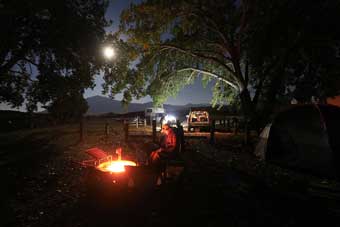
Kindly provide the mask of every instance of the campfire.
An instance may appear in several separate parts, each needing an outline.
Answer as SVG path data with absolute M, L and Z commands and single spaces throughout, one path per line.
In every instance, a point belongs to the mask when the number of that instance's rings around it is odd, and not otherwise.
M 116 173 L 120 173 L 125 172 L 125 166 L 134 166 L 138 165 L 134 162 L 129 160 L 122 160 L 122 148 L 118 148 L 116 149 L 116 153 L 118 156 L 117 160 L 112 160 L 112 156 L 107 154 L 103 151 L 97 148 L 93 148 L 86 151 L 89 155 L 93 156 L 96 160 L 94 164 L 95 168 L 103 172 Z
M 119 190 L 123 188 L 145 187 L 147 188 L 155 186 L 159 177 L 157 172 L 155 172 L 154 168 L 150 168 L 149 166 L 140 165 L 136 162 L 128 158 L 128 156 L 122 156 L 122 148 L 116 148 L 115 154 L 111 154 L 107 153 L 99 148 L 96 147 L 85 150 L 86 153 L 92 157 L 92 159 L 83 161 L 80 164 L 88 170 L 90 174 L 86 179 L 89 184 L 88 188 L 91 190 L 104 190 L 106 195 L 113 195 L 105 190 Z M 102 192 L 97 192 L 100 194 Z
M 118 160 L 114 161 L 110 161 L 102 163 L 96 167 L 98 168 L 98 169 L 104 172 L 118 173 L 125 172 L 125 166 L 136 166 L 136 163 L 132 161 L 124 160 Z

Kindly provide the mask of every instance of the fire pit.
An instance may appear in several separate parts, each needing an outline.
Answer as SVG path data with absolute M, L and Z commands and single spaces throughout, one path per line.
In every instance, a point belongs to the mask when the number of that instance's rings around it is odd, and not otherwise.
M 85 151 L 95 159 L 87 160 L 81 162 L 82 166 L 86 167 L 89 173 L 88 177 L 88 181 L 92 188 L 96 189 L 101 188 L 107 191 L 109 187 L 110 189 L 118 188 L 151 187 L 155 185 L 157 178 L 157 173 L 153 169 L 148 166 L 142 165 L 138 165 L 135 161 L 122 159 L 122 148 L 116 148 L 117 159 L 113 160 L 112 156 L 108 154 L 102 150 L 98 148 L 92 148 Z
M 96 168 L 103 172 L 118 173 L 126 172 L 125 171 L 125 166 L 137 166 L 137 164 L 135 162 L 127 160 L 123 160 L 121 159 L 122 155 L 122 150 L 123 149 L 120 148 L 116 149 L 116 153 L 118 156 L 117 160 L 112 160 L 112 157 L 109 157 L 109 159 L 107 154 L 106 157 L 103 158 L 107 159 L 105 161 L 101 161 L 101 159 L 99 159 L 99 163 L 100 164 L 96 165 Z

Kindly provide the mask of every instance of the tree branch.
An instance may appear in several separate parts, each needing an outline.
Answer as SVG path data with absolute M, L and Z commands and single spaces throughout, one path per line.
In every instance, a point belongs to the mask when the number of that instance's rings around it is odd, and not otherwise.
M 246 25 L 247 21 L 247 16 L 248 8 L 245 2 L 246 2 L 245 0 L 241 0 L 242 13 L 240 21 L 239 35 L 240 34 L 245 30 L 247 23 Z
M 164 45 L 161 44 L 160 46 L 162 47 L 160 51 L 170 49 L 176 50 L 182 53 L 189 55 L 193 57 L 199 57 L 208 60 L 212 61 L 219 64 L 225 68 L 225 69 L 231 73 L 236 76 L 234 71 L 232 69 L 219 59 L 215 57 L 211 56 L 207 56 L 203 54 L 193 52 L 190 50 L 185 49 L 180 47 L 168 44 Z M 163 49 L 164 48 L 166 49 Z
M 192 12 L 188 13 L 190 14 L 184 13 L 177 15 L 180 17 L 189 16 L 193 16 L 200 19 L 204 18 L 206 22 L 205 24 L 209 30 L 210 30 L 216 33 L 220 38 L 225 46 L 225 47 L 222 48 L 228 52 L 229 52 L 229 46 L 230 48 L 229 42 L 223 33 L 219 28 L 217 24 L 209 17 L 207 17 L 207 15 L 203 13 L 199 14 Z M 200 9 L 196 9 L 196 11 L 200 12 L 201 11 Z M 211 26 L 210 27 L 208 23 L 210 23 Z M 221 46 L 223 46 L 222 44 Z
M 6 73 L 8 71 L 21 59 L 21 56 L 15 56 L 13 57 L 8 61 L 4 64 L 0 66 L 0 74 Z
M 247 85 L 249 81 L 249 63 L 246 59 L 245 70 L 245 81 Z
M 252 102 L 254 107 L 256 107 L 259 99 L 260 94 L 261 94 L 264 81 L 264 78 L 266 77 L 261 77 L 259 83 L 256 88 L 255 94 Z
M 24 58 L 24 60 L 37 67 L 40 66 L 38 64 L 27 58 Z
M 202 15 L 197 15 L 196 13 L 192 13 L 192 15 L 197 17 L 200 18 L 204 18 L 206 22 L 207 28 L 215 32 L 221 39 L 223 43 L 226 47 L 225 48 L 229 53 L 230 51 L 230 45 L 228 40 L 220 29 L 219 27 L 213 19 L 212 21 L 212 18 L 207 16 L 206 14 L 202 13 L 200 14 Z M 196 9 L 197 11 L 201 11 L 200 9 Z M 213 27 L 210 27 L 208 23 L 211 23 L 209 24 Z
M 197 69 L 192 67 L 187 67 L 189 68 L 184 68 L 176 71 L 176 72 L 180 72 L 189 71 L 200 73 L 207 75 L 222 81 L 224 82 L 233 88 L 238 91 L 240 90 L 239 87 L 230 81 L 226 79 L 221 76 L 218 75 L 201 69 Z

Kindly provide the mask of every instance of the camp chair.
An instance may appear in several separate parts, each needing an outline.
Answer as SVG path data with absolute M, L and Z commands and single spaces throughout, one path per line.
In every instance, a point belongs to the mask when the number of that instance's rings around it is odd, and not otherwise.
M 112 161 L 112 155 L 109 155 L 104 151 L 96 147 L 88 149 L 85 152 L 92 157 L 94 158 L 92 159 L 83 161 L 81 164 L 84 166 L 97 166 L 103 162 Z

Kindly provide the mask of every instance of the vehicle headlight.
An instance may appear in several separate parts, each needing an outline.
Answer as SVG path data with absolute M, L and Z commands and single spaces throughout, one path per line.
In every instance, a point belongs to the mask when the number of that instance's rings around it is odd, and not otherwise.
M 176 122 L 176 117 L 172 115 L 166 115 L 164 119 L 164 122 Z

